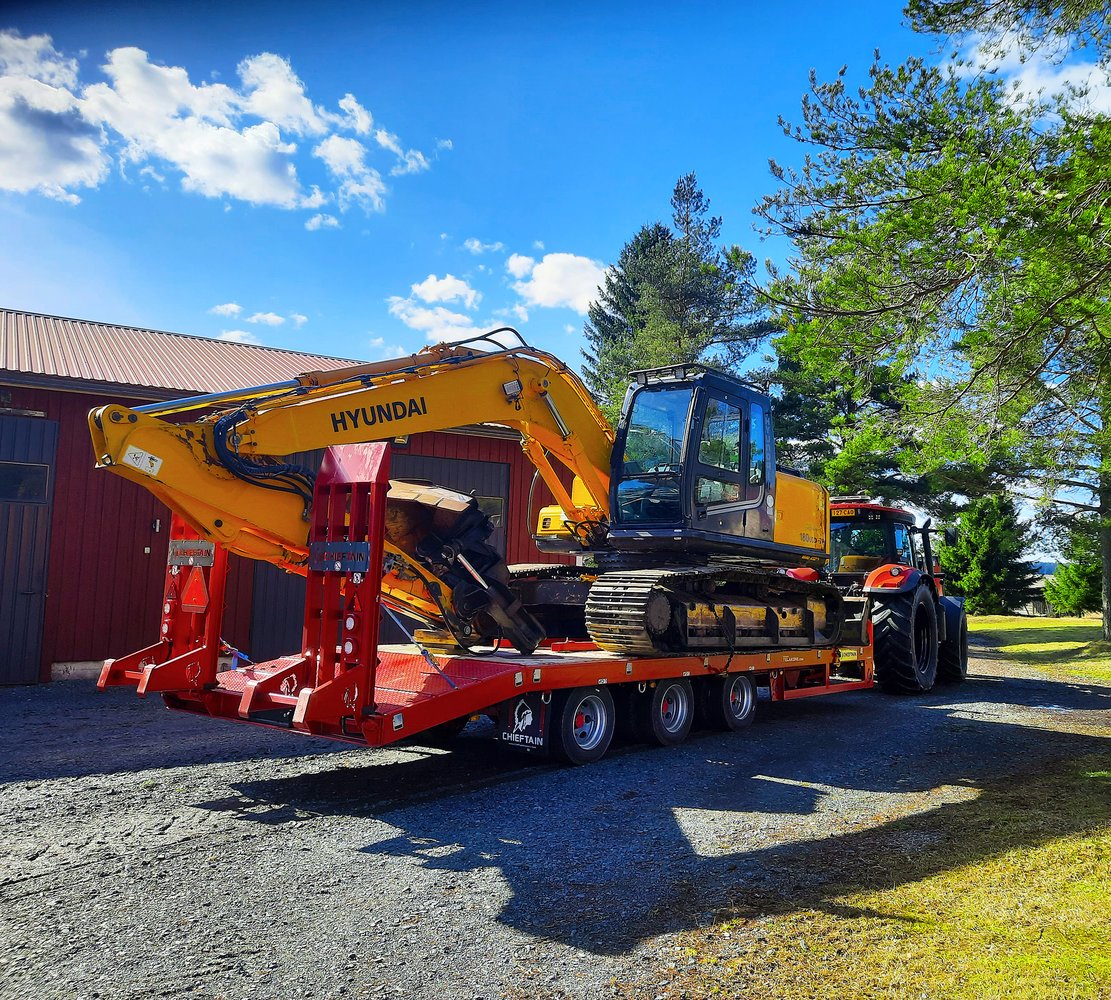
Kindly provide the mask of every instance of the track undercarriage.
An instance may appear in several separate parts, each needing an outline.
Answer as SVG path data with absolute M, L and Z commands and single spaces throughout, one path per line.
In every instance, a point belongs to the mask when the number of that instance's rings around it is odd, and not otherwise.
M 796 579 L 786 574 L 761 568 L 712 564 L 657 566 L 595 572 L 579 567 L 529 567 L 514 571 L 512 585 L 530 611 L 545 624 L 548 632 L 592 640 L 599 648 L 622 655 L 670 655 L 695 652 L 729 652 L 764 648 L 833 646 L 839 641 L 845 618 L 843 600 L 836 588 L 821 582 Z

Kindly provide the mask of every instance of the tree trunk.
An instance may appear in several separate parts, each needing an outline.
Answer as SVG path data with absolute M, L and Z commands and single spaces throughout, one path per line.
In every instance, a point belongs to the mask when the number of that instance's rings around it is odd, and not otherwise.
M 1099 479 L 1098 503 L 1100 520 L 1099 525 L 1099 536 L 1102 570 L 1102 628 L 1104 640 L 1111 642 L 1111 472 L 1102 472 Z

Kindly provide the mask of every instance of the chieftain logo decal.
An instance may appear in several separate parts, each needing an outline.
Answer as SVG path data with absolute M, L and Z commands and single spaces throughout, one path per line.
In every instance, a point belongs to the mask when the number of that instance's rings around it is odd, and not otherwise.
M 334 432 L 338 432 L 366 428 L 414 416 L 427 415 L 427 406 L 425 397 L 421 396 L 407 400 L 361 407 L 357 409 L 335 411 L 330 414 Z
M 516 707 L 514 715 L 514 720 L 513 733 L 522 733 L 532 726 L 534 716 L 532 710 L 524 700 L 521 700 Z

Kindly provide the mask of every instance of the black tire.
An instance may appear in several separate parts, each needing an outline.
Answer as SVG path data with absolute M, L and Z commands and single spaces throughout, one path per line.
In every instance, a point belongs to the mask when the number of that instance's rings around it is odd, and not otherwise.
M 726 731 L 736 731 L 746 727 L 752 723 L 757 708 L 757 696 L 755 686 L 750 675 L 741 673 L 733 673 L 705 679 L 700 683 L 698 713 L 700 723 L 706 727 Z
M 694 717 L 694 695 L 690 681 L 684 678 L 661 680 L 636 703 L 639 709 L 639 729 L 642 738 L 647 742 L 661 746 L 674 746 L 684 741 L 690 732 Z
M 921 693 L 931 691 L 936 680 L 938 668 L 937 614 L 933 594 L 927 586 L 922 585 L 909 592 L 876 599 L 872 613 L 876 680 L 884 690 L 890 693 Z
M 962 603 L 949 598 L 941 598 L 941 606 L 946 616 L 946 640 L 940 645 L 938 658 L 937 681 L 944 683 L 960 683 L 966 679 L 968 666 L 968 630 L 967 617 Z
M 429 747 L 444 748 L 450 747 L 466 727 L 469 721 L 470 716 L 464 716 L 457 719 L 442 723 L 431 728 L 413 738 L 417 742 Z
M 616 717 L 613 699 L 608 689 L 603 687 L 582 687 L 556 693 L 552 698 L 550 750 L 554 757 L 572 765 L 581 765 L 596 762 L 607 752 L 613 737 Z

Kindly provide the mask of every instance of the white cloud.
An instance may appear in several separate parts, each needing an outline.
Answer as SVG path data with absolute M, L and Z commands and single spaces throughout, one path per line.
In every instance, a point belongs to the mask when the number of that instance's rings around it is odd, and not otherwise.
M 52 87 L 73 89 L 77 86 L 78 61 L 64 57 L 54 49 L 50 35 L 37 35 L 24 38 L 13 30 L 0 31 L 0 71 L 3 75 L 20 76 L 39 81 Z
M 447 139 L 442 139 L 437 141 L 436 148 L 439 151 L 450 151 L 454 149 L 453 141 L 449 138 Z
M 405 148 L 396 134 L 375 126 L 372 114 L 350 93 L 343 95 L 334 111 L 313 103 L 288 59 L 266 52 L 246 57 L 237 65 L 238 81 L 232 85 L 209 81 L 194 84 L 184 67 L 159 65 L 142 48 L 122 47 L 108 51 L 102 70 L 106 80 L 81 88 L 78 61 L 57 51 L 48 35 L 23 36 L 14 30 L 0 31 L 0 189 L 25 193 L 33 190 L 75 204 L 79 188 L 97 188 L 110 174 L 111 163 L 140 165 L 139 176 L 163 181 L 168 168 L 178 172 L 183 191 L 255 204 L 314 211 L 333 201 L 344 211 L 356 206 L 369 213 L 383 211 L 386 187 L 362 144 L 337 132 L 374 137 L 375 146 L 393 154 L 392 175 L 419 173 L 429 169 L 431 160 L 418 150 Z M 306 195 L 297 165 L 312 166 L 308 145 L 301 149 L 295 139 L 304 136 L 319 140 L 311 151 L 324 161 L 338 186 L 332 192 L 311 184 Z M 344 163 L 329 139 L 351 143 Z
M 324 162 L 331 174 L 341 182 L 338 194 L 340 210 L 345 211 L 353 205 L 359 205 L 367 212 L 384 210 L 385 185 L 378 171 L 366 164 L 367 148 L 358 140 L 334 135 L 326 139 L 313 149 L 313 155 Z
M 240 330 L 225 330 L 215 339 L 238 343 L 251 344 L 261 344 L 259 338 L 252 332 Z
M 975 37 L 965 53 L 966 62 L 956 66 L 957 71 L 965 75 L 972 75 L 979 70 L 998 73 L 1010 82 L 1013 97 L 1016 102 L 1046 99 L 1065 94 L 1074 89 L 1082 92 L 1076 103 L 1093 112 L 1105 115 L 1111 113 L 1111 80 L 1107 68 L 1092 62 L 1060 60 L 1053 51 L 1027 51 L 1018 36 L 1012 34 L 997 38 Z
M 442 306 L 428 307 L 417 304 L 410 298 L 395 296 L 388 299 L 389 312 L 410 328 L 421 332 L 429 342 L 454 341 L 465 339 L 474 335 L 479 331 L 471 317 L 464 314 L 453 312 Z
M 545 249 L 545 245 L 543 241 L 539 240 L 535 240 L 533 244 L 533 248 L 538 251 L 542 251 Z
M 317 214 L 308 219 L 304 224 L 306 230 L 313 231 L 319 230 L 323 228 L 340 228 L 340 221 L 334 216 L 326 214 Z
M 504 249 L 504 244 L 500 242 L 483 243 L 478 239 L 473 237 L 465 240 L 463 245 L 466 250 L 475 255 L 480 255 L 487 252 L 496 252 Z
M 405 356 L 410 353 L 402 345 L 394 343 L 387 343 L 383 337 L 370 338 L 369 345 L 371 360 L 387 360 Z
M 70 188 L 97 187 L 108 173 L 109 159 L 103 149 L 105 134 L 99 125 L 86 119 L 83 102 L 68 88 L 76 85 L 77 61 L 66 59 L 54 49 L 48 36 L 24 38 L 9 30 L 0 32 L 0 151 L 0 189 L 24 193 L 36 191 L 61 201 L 77 203 L 80 199 Z
M 495 311 L 494 315 L 511 322 L 515 320 L 524 323 L 528 322 L 529 316 L 527 308 L 518 302 L 517 304 L 501 309 Z
M 254 324 L 262 324 L 270 326 L 276 326 L 284 324 L 285 318 L 273 312 L 258 312 L 246 318 L 246 322 Z
M 297 328 L 301 328 L 308 322 L 308 318 L 306 315 L 297 313 L 291 313 L 289 318 Z
M 602 264 L 589 258 L 567 253 L 553 253 L 545 255 L 531 270 L 528 281 L 518 281 L 513 286 L 528 305 L 548 307 L 568 307 L 581 314 L 586 314 L 590 302 L 596 297 L 598 287 L 604 278 L 605 270 Z M 510 258 L 511 264 L 518 255 Z
M 213 307 L 208 310 L 210 314 L 228 317 L 238 316 L 243 311 L 243 307 L 237 303 L 232 302 L 220 304 Z
M 482 296 L 465 281 L 449 274 L 439 278 L 430 273 L 424 281 L 411 286 L 412 295 L 427 303 L 461 301 L 467 309 L 472 309 L 476 307 Z
M 506 263 L 506 270 L 514 277 L 520 279 L 525 277 L 535 267 L 536 263 L 534 259 L 527 256 L 514 253 L 508 259 Z
M 303 197 L 300 202 L 299 207 L 306 209 L 313 209 L 318 208 L 332 201 L 332 196 L 321 191 L 317 185 L 312 185 L 311 192 L 308 196 Z
M 297 134 L 319 135 L 328 131 L 329 123 L 306 96 L 304 85 L 294 72 L 288 61 L 271 53 L 263 53 L 243 60 L 239 65 L 237 71 L 246 91 L 241 103 L 242 110 Z
M 394 153 L 398 163 L 390 170 L 391 175 L 399 175 L 423 172 L 429 169 L 431 165 L 427 157 L 419 151 L 413 149 L 403 150 L 398 137 L 384 129 L 377 129 L 373 135 L 378 145 Z
M 300 189 L 292 156 L 297 146 L 283 141 L 278 125 L 269 120 L 238 130 L 231 122 L 238 112 L 239 95 L 223 84 L 192 85 L 184 68 L 153 65 L 143 50 L 131 47 L 112 50 L 104 70 L 111 84 L 94 84 L 85 90 L 85 117 L 116 132 L 127 142 L 123 158 L 137 163 L 153 158 L 164 161 L 181 172 L 183 189 L 210 197 L 231 196 L 251 203 L 293 208 L 299 203 Z
M 359 135 L 369 134 L 373 124 L 373 117 L 369 111 L 361 106 L 352 94 L 348 93 L 339 102 L 339 106 L 345 113 L 346 126 Z

